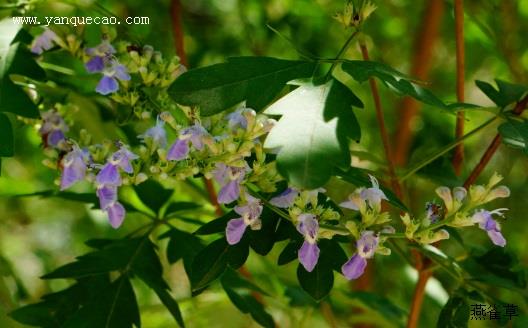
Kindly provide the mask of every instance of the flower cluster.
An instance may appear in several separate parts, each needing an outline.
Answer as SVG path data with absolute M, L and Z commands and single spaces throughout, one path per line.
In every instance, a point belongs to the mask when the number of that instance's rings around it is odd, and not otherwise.
M 261 216 L 265 206 L 270 206 L 297 229 L 292 231 L 300 243 L 297 253 L 299 262 L 307 272 L 314 271 L 322 255 L 318 244 L 321 239 L 332 239 L 337 233 L 354 239 L 356 248 L 352 255 L 341 267 L 342 274 L 349 280 L 358 278 L 363 274 L 369 260 L 377 254 L 389 255 L 391 250 L 383 245 L 388 239 L 396 236 L 396 230 L 390 224 L 390 215 L 382 203 L 389 200 L 375 176 L 370 176 L 370 185 L 358 188 L 339 204 L 342 211 L 327 198 L 325 189 L 305 190 L 290 186 L 283 190 L 277 190 L 277 185 L 284 180 L 277 172 L 275 161 L 267 160 L 261 139 L 273 128 L 275 121 L 243 106 L 229 113 L 202 118 L 196 108 L 180 108 L 168 100 L 166 89 L 185 69 L 176 57 L 166 62 L 151 46 L 128 48 L 118 42 L 115 47 L 105 38 L 98 46 L 80 50 L 87 72 L 102 74 L 95 91 L 131 108 L 136 117 L 149 120 L 153 111 L 157 113 L 156 122 L 136 133 L 141 143 L 135 150 L 122 142 L 104 141 L 98 144 L 90 144 L 90 139 L 82 129 L 79 141 L 66 137 L 70 130 L 59 110 L 44 111 L 39 131 L 45 148 L 54 152 L 61 171 L 60 190 L 66 190 L 82 180 L 92 182 L 101 208 L 107 215 L 112 227 L 117 228 L 123 223 L 126 213 L 125 207 L 118 199 L 119 188 L 129 184 L 139 184 L 149 178 L 169 183 L 198 176 L 214 180 L 219 186 L 217 202 L 232 209 L 238 216 L 228 221 L 225 230 L 226 240 L 231 245 L 239 244 L 248 230 L 259 230 L 262 226 Z M 506 246 L 497 217 L 503 217 L 505 209 L 486 210 L 481 206 L 495 199 L 509 196 L 509 188 L 497 185 L 503 178 L 495 174 L 486 186 L 471 186 L 468 190 L 462 187 L 440 187 L 435 190 L 443 204 L 432 201 L 427 203 L 422 217 L 417 218 L 408 213 L 400 215 L 406 231 L 397 234 L 420 244 L 430 244 L 450 237 L 444 226 L 458 227 L 477 226 L 485 231 L 495 245 Z M 364 1 L 359 8 L 348 7 L 340 18 L 346 26 L 357 26 L 376 8 Z M 52 30 L 47 30 L 33 42 L 32 51 L 38 54 L 51 49 L 54 43 L 62 47 L 62 42 Z M 157 88 L 156 97 L 145 96 L 146 92 L 137 92 L 142 87 Z M 269 201 L 261 197 L 255 190 L 275 195 Z

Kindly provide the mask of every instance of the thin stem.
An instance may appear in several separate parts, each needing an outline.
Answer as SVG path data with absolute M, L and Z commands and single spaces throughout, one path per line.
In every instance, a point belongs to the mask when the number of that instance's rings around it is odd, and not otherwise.
M 473 184 L 485 168 L 499 147 L 501 143 L 501 138 L 500 134 L 497 134 L 481 158 L 478 164 L 473 170 L 467 179 L 464 183 L 464 187 L 468 188 L 469 186 Z M 528 94 L 518 102 L 512 112 L 513 114 L 517 116 L 521 115 L 528 105 Z
M 416 36 L 414 42 L 414 49 L 411 64 L 410 75 L 416 78 L 424 81 L 428 79 L 430 69 L 432 65 L 435 45 L 438 38 L 444 12 L 445 4 L 445 0 L 429 0 L 426 4 L 422 14 L 421 22 L 418 27 Z M 393 158 L 396 166 L 403 166 L 407 163 L 411 146 L 413 144 L 414 132 L 412 127 L 414 119 L 420 116 L 421 103 L 410 97 L 404 97 L 398 105 L 397 112 L 399 117 L 396 130 L 394 145 Z
M 404 175 L 400 177 L 400 181 L 404 181 L 421 169 L 448 152 L 466 139 L 470 137 L 489 125 L 497 119 L 497 117 L 494 117 L 463 136 L 455 140 L 447 145 L 443 147 L 439 150 L 433 155 L 428 157 L 420 162 L 410 169 Z
M 186 54 L 184 46 L 184 39 L 183 26 L 181 16 L 182 7 L 179 0 L 172 0 L 170 7 L 170 12 L 173 25 L 173 36 L 176 52 L 180 59 L 180 61 L 184 66 L 188 67 L 188 63 Z
M 378 123 L 380 130 L 381 137 L 386 157 L 389 174 L 391 181 L 392 188 L 397 196 L 401 199 L 403 195 L 401 186 L 395 171 L 395 169 L 391 153 L 391 148 L 390 148 L 388 135 L 385 124 L 384 116 L 382 108 L 381 101 L 378 89 L 377 84 L 374 78 L 370 78 L 369 82 L 375 106 Z M 362 54 L 364 60 L 368 61 L 369 57 L 368 50 L 366 46 L 363 42 L 360 42 L 360 46 Z
M 360 31 L 356 29 L 347 40 L 336 56 L 329 70 L 325 76 L 325 80 L 329 80 L 331 76 L 333 71 L 337 66 L 337 65 L 340 61 L 341 58 L 346 51 L 348 49 L 352 42 L 355 37 Z
M 417 327 L 418 322 L 422 304 L 425 294 L 425 288 L 427 284 L 428 280 L 432 275 L 432 272 L 428 270 L 419 270 L 419 274 L 418 279 L 413 296 L 411 305 L 409 318 L 407 324 L 407 328 L 413 328 Z
M 463 0 L 455 0 L 454 4 L 455 20 L 456 46 L 456 85 L 457 99 L 460 103 L 464 102 L 464 87 L 465 77 L 464 73 L 465 69 L 465 58 L 464 35 L 464 27 L 463 29 L 464 17 Z M 460 175 L 464 158 L 464 151 L 463 142 L 457 145 L 453 159 L 453 165 L 456 175 Z M 464 127 L 465 115 L 463 111 L 457 112 L 456 129 L 455 135 L 457 139 L 463 135 L 464 131 Z

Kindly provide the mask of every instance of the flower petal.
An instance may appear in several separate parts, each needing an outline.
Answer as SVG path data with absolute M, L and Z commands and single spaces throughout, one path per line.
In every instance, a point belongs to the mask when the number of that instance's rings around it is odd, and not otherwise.
M 116 229 L 123 223 L 126 212 L 123 206 L 118 202 L 114 202 L 111 206 L 107 207 L 106 212 L 107 210 L 109 221 L 112 227 Z
M 320 251 L 317 244 L 305 241 L 301 247 L 298 252 L 298 257 L 300 262 L 306 270 L 306 271 L 311 272 L 314 268 L 318 261 Z
M 50 132 L 47 137 L 47 144 L 55 147 L 63 140 L 65 140 L 65 136 L 62 130 L 54 130 Z
M 494 244 L 498 246 L 504 247 L 506 245 L 506 241 L 501 232 L 497 230 L 491 230 L 487 232 L 489 237 L 493 243 Z
M 367 260 L 357 254 L 356 254 L 350 258 L 342 267 L 341 270 L 344 276 L 349 280 L 357 279 L 358 278 L 363 274 L 365 269 L 367 265 Z
M 237 218 L 239 219 L 231 219 L 228 223 L 226 229 L 226 236 L 227 242 L 231 245 L 237 244 L 241 239 L 247 227 L 247 226 L 242 218 Z
M 121 185 L 121 177 L 118 171 L 118 166 L 111 163 L 108 163 L 104 165 L 104 166 L 101 170 L 96 177 L 96 182 L 100 185 L 113 185 L 117 186 Z
M 223 204 L 227 204 L 232 202 L 238 199 L 240 195 L 240 189 L 238 181 L 234 180 L 233 180 L 224 185 L 220 190 L 217 198 L 219 203 Z
M 189 151 L 189 147 L 188 142 L 187 140 L 178 139 L 170 148 L 167 154 L 167 160 L 176 160 L 176 161 L 184 159 L 188 156 Z
M 277 207 L 282 208 L 287 208 L 292 206 L 296 197 L 298 196 L 298 191 L 292 188 L 287 188 L 287 189 L 277 196 L 272 198 L 270 201 L 271 204 Z
M 100 208 L 103 209 L 103 210 L 117 202 L 117 186 L 107 185 L 103 185 L 103 186 L 97 189 L 96 193 L 99 199 L 100 203 Z
M 96 88 L 96 92 L 97 92 L 103 95 L 107 95 L 111 93 L 116 92 L 119 88 L 119 86 L 116 79 L 112 77 L 107 76 L 103 76 L 101 80 L 99 82 Z
M 104 62 L 103 57 L 97 56 L 93 57 L 85 64 L 85 66 L 86 70 L 91 73 L 94 73 L 103 71 L 104 67 Z

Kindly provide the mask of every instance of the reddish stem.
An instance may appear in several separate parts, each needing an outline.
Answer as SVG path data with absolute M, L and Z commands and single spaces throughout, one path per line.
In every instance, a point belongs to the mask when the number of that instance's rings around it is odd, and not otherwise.
M 188 63 L 186 54 L 184 46 L 184 38 L 183 25 L 181 17 L 182 8 L 181 4 L 179 0 L 172 0 L 170 7 L 170 12 L 173 25 L 173 36 L 174 44 L 176 52 L 180 59 L 180 63 L 181 63 L 186 67 L 188 67 Z
M 428 80 L 429 72 L 432 63 L 434 46 L 439 34 L 439 30 L 443 15 L 445 4 L 445 0 L 429 0 L 422 14 L 422 21 L 418 28 L 418 32 L 414 41 L 414 48 L 411 65 L 410 75 L 421 80 Z M 414 134 L 412 127 L 413 120 L 420 114 L 421 103 L 410 97 L 404 97 L 398 106 L 397 111 L 399 118 L 395 136 L 393 159 L 396 166 L 404 166 L 407 161 Z
M 374 78 L 370 78 L 369 82 L 375 106 L 376 114 L 386 158 L 391 182 L 392 188 L 397 196 L 401 199 L 403 195 L 401 186 L 397 177 L 395 170 L 390 146 L 382 108 L 381 101 L 377 84 Z M 360 47 L 362 54 L 364 60 L 369 61 L 369 56 L 368 49 L 364 43 L 360 43 Z
M 465 58 L 464 35 L 464 29 L 463 27 L 464 19 L 463 0 L 455 0 L 454 6 L 455 16 L 456 56 L 456 84 L 457 98 L 458 102 L 464 102 L 464 87 L 465 77 L 464 73 L 465 69 Z M 456 147 L 453 159 L 453 165 L 456 175 L 460 175 L 464 159 L 464 147 L 463 143 L 459 143 Z M 462 137 L 464 133 L 464 127 L 465 115 L 463 111 L 457 113 L 455 137 L 458 139 Z

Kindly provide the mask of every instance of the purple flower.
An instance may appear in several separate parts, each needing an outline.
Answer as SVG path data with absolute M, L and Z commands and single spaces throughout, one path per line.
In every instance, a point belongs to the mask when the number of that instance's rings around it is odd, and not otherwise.
M 129 173 L 133 173 L 133 169 L 130 162 L 135 159 L 140 158 L 133 153 L 124 146 L 122 146 L 119 150 L 112 154 L 106 163 L 98 174 L 96 178 L 96 182 L 100 185 L 112 185 L 117 186 L 121 185 L 121 177 L 118 168 L 121 168 L 124 172 Z
M 297 229 L 304 237 L 304 241 L 301 247 L 298 252 L 298 257 L 300 262 L 306 270 L 306 271 L 311 272 L 314 268 L 318 261 L 320 251 L 317 245 L 317 236 L 319 228 L 319 224 L 314 214 L 308 214 L 305 213 L 298 216 L 299 221 L 297 225 Z
M 493 211 L 489 211 L 485 210 L 476 211 L 471 218 L 474 223 L 478 223 L 480 228 L 486 231 L 488 235 L 491 240 L 495 245 L 503 247 L 506 245 L 506 241 L 501 232 L 501 228 L 499 223 L 492 218 L 492 215 L 495 214 L 499 216 L 504 217 L 503 212 L 508 209 L 502 208 Z
M 241 239 L 245 231 L 248 226 L 253 230 L 261 230 L 261 223 L 260 216 L 262 212 L 263 208 L 261 202 L 257 199 L 247 194 L 246 195 L 246 204 L 241 206 L 241 205 L 235 207 L 235 212 L 243 217 L 230 220 L 227 225 L 226 230 L 226 238 L 229 244 L 232 245 L 237 244 Z
M 86 163 L 90 155 L 85 150 L 81 150 L 77 145 L 73 145 L 73 150 L 68 153 L 62 160 L 63 168 L 61 179 L 60 189 L 64 190 L 68 188 L 78 181 L 83 180 L 85 176 L 87 167 Z
M 51 30 L 49 29 L 45 29 L 45 31 L 35 38 L 32 45 L 31 50 L 32 53 L 37 54 L 39 55 L 53 47 L 53 41 L 57 39 L 58 38 L 56 34 Z
M 388 199 L 384 193 L 379 187 L 379 184 L 377 180 L 373 175 L 369 175 L 371 181 L 372 187 L 368 188 L 360 188 L 350 195 L 348 201 L 342 202 L 339 206 L 362 212 L 365 211 L 367 205 L 372 209 L 378 212 L 381 210 L 381 200 L 386 200 Z
M 126 67 L 118 62 L 117 60 L 111 60 L 109 65 L 108 63 L 103 70 L 103 76 L 99 82 L 96 88 L 96 92 L 105 95 L 116 92 L 119 88 L 118 79 L 123 81 L 128 80 L 131 78 L 127 71 Z
M 157 148 L 158 147 L 164 148 L 166 146 L 167 142 L 166 132 L 164 128 L 164 122 L 158 116 L 157 121 L 155 126 L 150 128 L 143 134 L 137 137 L 141 139 L 145 142 L 149 139 L 151 141 L 153 146 Z
M 55 111 L 47 111 L 42 114 L 42 125 L 39 130 L 39 134 L 40 134 L 46 147 L 50 147 L 49 146 L 57 148 L 61 142 L 65 140 L 65 134 L 69 129 L 61 115 Z
M 363 231 L 360 238 L 356 244 L 357 252 L 343 265 L 341 269 L 344 276 L 349 280 L 356 279 L 363 274 L 367 264 L 367 260 L 373 257 L 378 246 L 379 242 L 379 238 L 375 235 L 373 231 Z
M 299 194 L 299 191 L 293 188 L 287 188 L 287 189 L 277 196 L 273 197 L 270 201 L 270 204 L 280 208 L 288 208 L 292 206 L 295 200 Z
M 252 116 L 256 116 L 256 112 L 252 109 L 248 108 L 241 108 L 225 116 L 228 121 L 228 125 L 229 129 L 234 130 L 240 127 L 241 128 L 245 130 L 247 127 L 248 122 L 246 117 L 247 113 Z
M 203 137 L 208 134 L 206 130 L 199 123 L 195 123 L 194 125 L 189 127 L 182 130 L 177 140 L 173 144 L 170 148 L 167 154 L 167 160 L 181 160 L 186 158 L 190 150 L 190 144 L 197 150 L 202 150 L 204 145 L 203 142 Z
M 219 203 L 226 204 L 230 203 L 238 199 L 240 195 L 240 185 L 244 178 L 246 173 L 249 169 L 246 163 L 246 167 L 239 167 L 227 166 L 223 163 L 217 163 L 215 169 L 213 173 L 216 180 L 221 186 L 221 188 L 218 194 L 217 199 Z
M 189 144 L 188 140 L 178 139 L 177 139 L 170 148 L 167 154 L 167 160 L 174 160 L 178 161 L 184 159 L 188 156 L 189 150 Z
M 126 67 L 118 62 L 113 55 L 116 51 L 115 50 L 108 40 L 103 40 L 99 45 L 93 48 L 87 48 L 86 53 L 91 57 L 85 65 L 86 70 L 91 73 L 104 73 L 96 88 L 96 92 L 105 95 L 116 92 L 119 88 L 118 80 L 126 81 L 131 78 L 127 71 Z
M 426 211 L 426 219 L 430 221 L 430 223 L 434 223 L 438 221 L 441 218 L 442 214 L 442 207 L 434 202 L 427 202 L 425 207 Z

